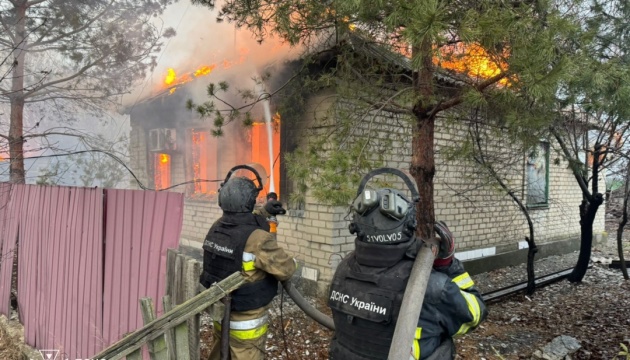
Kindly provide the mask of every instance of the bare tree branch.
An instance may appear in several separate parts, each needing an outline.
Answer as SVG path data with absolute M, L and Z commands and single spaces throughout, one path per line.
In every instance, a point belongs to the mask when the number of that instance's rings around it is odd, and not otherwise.
M 48 45 L 53 44 L 63 39 L 81 32 L 88 28 L 90 26 L 97 20 L 106 13 L 109 9 L 114 0 L 112 0 L 101 12 L 96 15 L 82 26 L 70 32 L 66 33 L 62 33 L 56 37 L 49 39 L 45 41 L 42 41 L 43 37 L 41 37 L 32 43 L 28 45 L 27 49 L 38 46 L 44 46 Z
M 9 42 L 4 40 L 5 39 L 0 39 L 0 43 L 10 47 L 13 47 L 13 43 L 16 41 L 15 36 L 4 19 L 1 12 L 0 13 L 0 23 L 11 39 L 12 43 Z
M 58 79 L 47 83 L 43 83 L 31 90 L 25 93 L 24 97 L 27 98 L 34 96 L 38 90 L 57 84 L 67 82 L 80 76 L 87 71 L 93 67 L 99 65 L 108 55 L 103 55 L 98 59 L 87 65 L 86 65 L 74 74 L 67 77 Z

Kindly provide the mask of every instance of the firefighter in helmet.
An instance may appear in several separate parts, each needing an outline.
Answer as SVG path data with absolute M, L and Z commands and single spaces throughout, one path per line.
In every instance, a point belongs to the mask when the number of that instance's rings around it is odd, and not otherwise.
M 418 240 L 415 235 L 416 223 L 415 203 L 420 197 L 408 176 L 396 169 L 383 168 L 375 170 L 364 177 L 359 188 L 358 195 L 351 207 L 353 217 L 349 227 L 351 233 L 356 235 L 355 250 L 345 257 L 336 270 L 330 289 L 328 304 L 331 308 L 336 331 L 330 346 L 330 360 L 387 359 L 406 286 L 418 248 Z M 435 226 L 439 242 L 439 248 L 428 283 L 409 359 L 429 359 L 444 360 L 453 359 L 455 352 L 452 337 L 464 334 L 478 326 L 487 314 L 485 305 L 471 278 L 464 269 L 461 262 L 454 257 L 454 238 L 445 223 L 439 221 Z M 398 176 L 408 185 L 413 197 L 412 201 L 395 189 L 385 188 L 374 190 L 364 188 L 370 178 L 381 173 L 390 173 Z
M 257 196 L 262 188 L 261 178 L 254 169 L 246 165 L 239 165 L 231 170 L 219 190 L 218 199 L 223 215 L 211 227 L 204 241 L 203 248 L 204 252 L 203 269 L 199 282 L 208 289 L 214 282 L 219 282 L 235 272 L 239 271 L 245 276 L 247 283 L 231 293 L 230 316 L 230 324 L 220 324 L 222 317 L 220 308 L 222 304 L 216 303 L 209 308 L 214 321 L 214 339 L 210 359 L 217 360 L 221 357 L 221 326 L 229 326 L 230 337 L 229 341 L 231 360 L 264 359 L 268 320 L 267 310 L 278 289 L 278 281 L 288 280 L 297 268 L 294 260 L 280 247 L 271 233 L 266 218 L 285 213 L 279 200 L 270 199 L 261 210 L 254 211 Z M 232 173 L 239 169 L 246 169 L 251 171 L 257 176 L 258 186 L 251 180 L 245 177 L 231 177 Z

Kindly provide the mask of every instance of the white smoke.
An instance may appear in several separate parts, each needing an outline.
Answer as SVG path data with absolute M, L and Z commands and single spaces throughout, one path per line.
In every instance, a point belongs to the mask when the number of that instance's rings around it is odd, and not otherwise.
M 188 1 L 181 1 L 167 7 L 162 17 L 156 20 L 155 25 L 165 29 L 171 27 L 176 30 L 177 35 L 165 40 L 158 58 L 155 70 L 129 95 L 124 98 L 124 106 L 131 106 L 152 96 L 164 88 L 164 79 L 169 68 L 173 68 L 178 76 L 192 73 L 201 66 L 214 64 L 216 67 L 209 76 L 201 77 L 195 82 L 202 83 L 202 89 L 210 82 L 217 82 L 230 79 L 232 89 L 244 87 L 254 89 L 255 85 L 252 80 L 264 67 L 297 58 L 302 51 L 298 48 L 293 48 L 279 39 L 271 37 L 259 43 L 247 29 L 237 29 L 233 24 L 226 22 L 216 23 L 217 10 L 212 10 L 207 7 L 192 4 Z M 193 92 L 202 95 L 201 97 L 193 96 L 194 101 L 206 101 L 205 90 Z

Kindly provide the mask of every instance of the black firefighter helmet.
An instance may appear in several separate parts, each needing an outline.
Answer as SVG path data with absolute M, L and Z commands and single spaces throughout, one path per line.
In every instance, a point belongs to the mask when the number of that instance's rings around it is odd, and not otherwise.
M 251 213 L 254 209 L 257 197 L 263 186 L 262 180 L 258 172 L 252 167 L 248 165 L 239 165 L 232 168 L 228 173 L 224 181 L 218 191 L 218 203 L 222 210 L 226 212 L 241 213 Z M 239 169 L 243 169 L 251 171 L 255 176 L 258 182 L 258 186 L 249 178 L 241 176 L 232 178 L 232 174 Z
M 355 199 L 352 204 L 351 209 L 353 216 L 349 228 L 350 232 L 357 235 L 357 241 L 378 245 L 390 245 L 410 242 L 414 237 L 416 226 L 416 211 L 415 204 L 419 199 L 419 195 L 410 178 L 400 170 L 389 168 L 380 168 L 372 171 L 365 175 L 361 182 Z M 397 190 L 389 188 L 383 188 L 374 190 L 365 188 L 366 183 L 373 177 L 386 172 L 400 177 L 408 187 L 412 195 L 412 200 Z

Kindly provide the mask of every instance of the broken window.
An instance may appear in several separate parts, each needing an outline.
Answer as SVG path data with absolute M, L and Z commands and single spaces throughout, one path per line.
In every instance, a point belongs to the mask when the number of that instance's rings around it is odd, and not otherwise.
M 277 114 L 273 120 L 271 136 L 269 136 L 267 123 L 263 122 L 255 122 L 250 128 L 244 128 L 238 123 L 228 124 L 223 129 L 224 133 L 219 137 L 213 136 L 210 128 L 192 128 L 187 130 L 186 165 L 186 177 L 195 181 L 188 185 L 186 193 L 189 198 L 203 200 L 214 201 L 220 183 L 225 177 L 230 169 L 237 165 L 243 165 L 257 163 L 265 169 L 267 179 L 262 179 L 266 184 L 258 196 L 261 203 L 271 190 L 270 183 L 270 167 L 273 162 L 273 191 L 280 194 L 280 118 Z M 243 176 L 251 176 L 251 172 L 244 174 L 239 174 Z M 270 139 L 272 145 L 270 149 Z
M 212 136 L 208 130 L 204 129 L 190 129 L 190 154 L 191 176 L 194 181 L 188 192 L 189 196 L 195 197 L 198 196 L 211 196 L 217 193 L 217 181 L 220 177 L 217 173 L 217 139 Z
M 171 186 L 171 156 L 165 153 L 153 153 L 154 161 L 153 159 L 154 167 L 154 186 L 155 190 L 161 190 L 167 188 Z
M 264 188 L 261 192 L 262 197 L 272 190 L 270 184 L 272 177 L 273 179 L 273 191 L 280 196 L 280 115 L 276 114 L 273 118 L 272 126 L 268 126 L 265 122 L 254 123 L 251 129 L 251 159 L 249 162 L 261 164 L 267 173 L 268 179 L 266 179 L 266 184 Z M 270 171 L 273 163 L 273 176 Z M 268 129 L 271 128 L 271 136 L 269 136 Z

